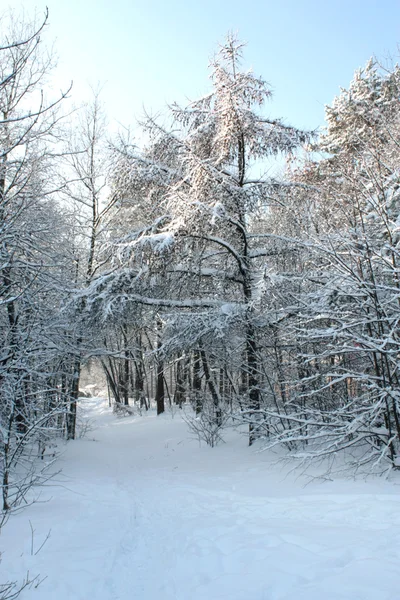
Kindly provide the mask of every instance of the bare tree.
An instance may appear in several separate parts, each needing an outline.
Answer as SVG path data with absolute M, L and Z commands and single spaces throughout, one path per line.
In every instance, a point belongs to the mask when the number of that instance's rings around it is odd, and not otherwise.
M 0 408 L 0 442 L 3 506 L 5 511 L 24 497 L 30 483 L 39 479 L 32 475 L 34 443 L 42 449 L 56 421 L 55 414 L 62 404 L 56 371 L 63 345 L 59 336 L 60 317 L 57 310 L 60 305 L 59 284 L 63 261 L 59 249 L 65 232 L 62 213 L 51 199 L 55 181 L 54 173 L 59 153 L 55 146 L 58 140 L 60 113 L 59 109 L 65 93 L 54 100 L 46 101 L 42 89 L 51 67 L 51 58 L 42 48 L 40 37 L 47 22 L 47 12 L 41 23 L 22 23 L 10 16 L 0 51 L 0 294 L 2 298 L 0 308 L 0 387 L 2 400 Z

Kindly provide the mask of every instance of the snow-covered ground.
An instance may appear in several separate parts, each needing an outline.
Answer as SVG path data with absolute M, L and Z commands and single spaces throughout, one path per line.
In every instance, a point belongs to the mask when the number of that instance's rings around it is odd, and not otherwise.
M 68 444 L 60 461 L 63 475 L 58 477 L 61 486 L 44 489 L 42 499 L 52 497 L 48 502 L 34 504 L 9 520 L 0 537 L 3 558 L 0 568 L 0 581 L 22 578 L 26 572 L 46 578 L 38 588 L 25 589 L 20 600 L 390 600 L 400 599 L 400 486 L 383 480 L 315 482 L 304 487 L 304 480 L 284 475 L 281 467 L 271 464 L 271 457 L 247 447 L 245 438 L 230 432 L 226 444 L 211 449 L 190 438 L 186 424 L 176 415 L 116 418 L 102 400 L 83 400 L 85 410 L 96 420 L 95 429 L 84 439 Z M 51 534 L 41 551 L 35 554 L 51 528 Z M 29 520 L 35 532 L 32 538 Z

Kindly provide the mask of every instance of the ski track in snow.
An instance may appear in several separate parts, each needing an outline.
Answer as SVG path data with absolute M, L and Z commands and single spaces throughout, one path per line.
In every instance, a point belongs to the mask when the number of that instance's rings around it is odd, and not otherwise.
M 96 438 L 69 443 L 60 462 L 64 473 L 58 477 L 62 486 L 46 489 L 44 494 L 53 498 L 47 502 L 34 504 L 9 520 L 0 539 L 3 559 L 0 569 L 0 581 L 23 578 L 27 571 L 47 577 L 36 590 L 33 586 L 21 594 L 21 600 L 265 600 L 395 600 L 400 597 L 398 578 L 400 571 L 400 503 L 398 485 L 380 480 L 369 482 L 340 481 L 304 486 L 292 476 L 283 477 L 281 468 L 270 464 L 269 457 L 246 447 L 246 439 L 231 433 L 227 444 L 211 449 L 190 439 L 185 425 L 177 415 L 173 420 L 168 416 L 118 419 L 98 400 L 84 400 L 85 409 L 95 415 L 97 429 L 88 436 Z M 33 544 L 35 553 L 51 527 L 51 536 L 39 553 L 32 556 L 29 519 L 35 530 Z

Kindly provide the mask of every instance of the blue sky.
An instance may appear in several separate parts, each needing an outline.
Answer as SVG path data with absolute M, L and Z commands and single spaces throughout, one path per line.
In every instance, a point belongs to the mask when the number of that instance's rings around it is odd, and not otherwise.
M 50 23 L 46 38 L 50 44 L 54 40 L 58 56 L 57 85 L 65 87 L 73 79 L 75 100 L 78 104 L 88 93 L 88 83 L 104 84 L 103 95 L 109 115 L 124 124 L 133 124 L 146 108 L 150 113 L 159 112 L 167 102 L 175 100 L 184 103 L 186 98 L 193 99 L 209 90 L 208 61 L 228 30 L 238 31 L 239 37 L 247 42 L 244 66 L 250 67 L 270 83 L 275 96 L 266 108 L 266 113 L 298 127 L 313 129 L 323 124 L 325 104 L 331 103 L 340 86 L 348 86 L 355 69 L 365 64 L 372 53 L 383 59 L 390 55 L 396 58 L 400 39 L 400 0 L 394 0 L 324 0 L 283 0 L 273 2 L 268 0 L 91 0 L 23 0 L 20 4 L 28 15 L 49 7 Z M 0 0 L 0 8 L 5 10 L 10 3 L 5 0 Z

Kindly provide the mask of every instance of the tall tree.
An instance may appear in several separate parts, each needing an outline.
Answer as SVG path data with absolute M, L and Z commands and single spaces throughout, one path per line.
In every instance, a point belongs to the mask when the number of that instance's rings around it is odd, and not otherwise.
M 294 361 L 290 372 L 289 403 L 269 412 L 270 427 L 276 434 L 270 443 L 282 442 L 298 451 L 301 459 L 328 457 L 334 459 L 339 450 L 346 451 L 348 467 L 383 470 L 398 466 L 400 422 L 398 396 L 399 371 L 398 366 L 399 281 L 398 277 L 399 243 L 398 231 L 399 199 L 399 68 L 384 72 L 371 60 L 364 70 L 357 71 L 348 90 L 344 90 L 327 110 L 327 127 L 318 145 L 324 154 L 320 161 L 310 161 L 292 175 L 297 185 L 288 211 L 308 207 L 308 214 L 297 220 L 305 225 L 297 246 L 309 252 L 307 270 L 300 274 L 304 283 L 298 295 L 292 286 L 292 297 L 297 297 L 297 306 L 292 305 L 293 319 L 289 335 L 298 342 L 301 367 L 295 374 Z
M 241 70 L 242 44 L 233 36 L 228 36 L 226 43 L 221 47 L 211 65 L 212 92 L 185 108 L 173 104 L 171 112 L 176 124 L 171 132 L 149 118 L 145 125 L 150 141 L 143 154 L 124 148 L 119 166 L 119 186 L 126 189 L 125 198 L 144 193 L 158 203 L 159 218 L 148 226 L 127 236 L 125 244 L 133 261 L 138 261 L 143 249 L 151 249 L 152 260 L 149 271 L 153 276 L 147 280 L 146 295 L 132 293 L 131 298 L 140 303 L 180 309 L 180 332 L 174 328 L 173 344 L 193 346 L 208 339 L 217 332 L 221 335 L 239 321 L 242 329 L 244 361 L 242 371 L 243 387 L 247 387 L 247 404 L 254 412 L 260 408 L 260 392 L 257 338 L 255 319 L 263 268 L 261 257 L 267 253 L 252 231 L 252 218 L 260 207 L 268 205 L 271 187 L 270 180 L 256 174 L 255 163 L 273 155 L 291 152 L 309 139 L 308 135 L 284 124 L 279 120 L 269 119 L 256 112 L 271 95 L 268 85 L 252 73 Z M 163 270 L 154 278 L 161 261 Z M 210 384 L 217 395 L 217 389 L 210 378 Z
M 69 210 L 73 213 L 74 253 L 70 260 L 74 267 L 74 289 L 84 289 L 90 285 L 94 276 L 101 265 L 99 261 L 99 243 L 102 237 L 104 221 L 112 203 L 107 195 L 107 165 L 106 134 L 107 126 L 104 108 L 101 103 L 99 91 L 94 91 L 92 101 L 79 110 L 72 123 L 64 159 L 67 167 L 59 174 L 62 178 L 62 193 L 68 204 Z M 88 327 L 85 298 L 80 295 L 73 304 L 70 317 L 75 321 L 75 341 L 71 346 L 71 354 L 68 369 L 70 373 L 68 378 L 69 398 L 69 418 L 67 424 L 67 435 L 69 439 L 75 439 L 77 407 L 81 370 L 90 345 L 100 345 L 98 336 Z
M 29 488 L 31 461 L 27 462 L 28 472 L 20 485 L 10 479 L 24 451 L 31 449 L 33 441 L 43 442 L 47 435 L 44 430 L 46 426 L 53 423 L 54 412 L 62 406 L 58 388 L 57 366 L 64 344 L 59 335 L 61 320 L 59 313 L 61 277 L 63 258 L 60 248 L 64 234 L 62 214 L 52 197 L 55 183 L 54 175 L 59 153 L 55 146 L 58 138 L 60 113 L 58 109 L 65 95 L 47 102 L 42 89 L 51 68 L 51 59 L 43 49 L 40 38 L 47 21 L 47 14 L 41 24 L 19 22 L 10 17 L 0 48 L 0 297 L 1 348 L 0 353 L 0 449 L 2 477 L 3 505 L 5 510 L 25 493 L 27 481 Z

